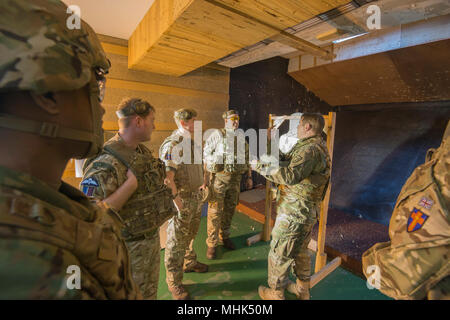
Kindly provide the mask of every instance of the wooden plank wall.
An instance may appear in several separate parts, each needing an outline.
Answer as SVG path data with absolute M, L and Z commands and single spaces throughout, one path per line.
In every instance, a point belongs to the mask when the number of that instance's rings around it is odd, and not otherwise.
M 200 68 L 181 77 L 175 77 L 142 71 L 128 70 L 128 56 L 127 41 L 120 39 L 99 35 L 100 40 L 111 62 L 112 66 L 107 77 L 107 88 L 103 106 L 106 112 L 103 118 L 106 140 L 118 131 L 117 118 L 115 114 L 117 106 L 124 97 L 138 97 L 146 100 L 156 108 L 156 129 L 153 133 L 151 141 L 145 144 L 156 156 L 161 142 L 177 128 L 172 118 L 174 111 L 180 108 L 194 108 L 198 113 L 197 120 L 202 120 L 203 131 L 212 128 L 219 128 L 223 126 L 222 113 L 228 109 L 229 97 L 229 86 L 230 72 L 229 68 L 213 64 Z M 63 180 L 77 187 L 81 179 L 75 179 L 74 161 L 70 161 L 63 176 Z

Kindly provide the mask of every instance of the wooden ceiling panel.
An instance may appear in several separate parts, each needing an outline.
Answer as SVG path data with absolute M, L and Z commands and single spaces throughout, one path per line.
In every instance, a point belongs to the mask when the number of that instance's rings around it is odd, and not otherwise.
M 267 23 L 277 27 L 282 30 L 293 26 L 299 23 L 299 22 L 307 20 L 317 15 L 349 2 L 348 0 L 242 0 L 238 1 L 232 0 L 217 0 L 217 2 L 224 4 Z
M 240 49 L 276 35 L 281 31 L 336 7 L 349 2 L 348 0 L 206 0 L 156 0 L 128 41 L 129 59 L 128 64 L 131 69 L 143 70 L 176 76 L 180 76 L 212 62 Z
M 251 19 L 243 17 L 235 13 L 218 6 L 212 4 L 207 1 L 195 1 L 173 25 L 174 28 L 179 24 L 183 26 L 189 26 L 196 29 L 200 34 L 212 35 L 215 38 L 213 44 L 223 39 L 231 41 L 241 47 L 267 38 L 271 36 L 275 33 L 273 29 L 258 23 Z M 260 40 L 255 41 L 255 37 Z

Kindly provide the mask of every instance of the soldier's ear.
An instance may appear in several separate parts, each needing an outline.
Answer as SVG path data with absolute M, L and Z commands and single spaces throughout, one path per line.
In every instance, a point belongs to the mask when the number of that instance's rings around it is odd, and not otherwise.
M 138 129 L 139 128 L 143 126 L 143 118 L 139 116 L 135 116 L 134 120 L 132 121 L 135 121 L 135 125 Z
M 60 110 L 58 106 L 57 100 L 55 99 L 55 95 L 51 92 L 42 95 L 34 93 L 35 92 L 30 92 L 30 95 L 33 100 L 37 106 L 48 113 L 52 115 L 60 114 Z
M 305 123 L 305 127 L 306 131 L 308 131 L 312 130 L 312 125 L 309 123 Z

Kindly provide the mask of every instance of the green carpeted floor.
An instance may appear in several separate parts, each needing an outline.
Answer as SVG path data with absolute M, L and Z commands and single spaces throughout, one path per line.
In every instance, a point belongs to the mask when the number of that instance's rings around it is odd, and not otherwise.
M 219 245 L 216 260 L 209 260 L 205 258 L 206 248 L 206 217 L 202 218 L 199 233 L 195 240 L 194 245 L 199 261 L 209 265 L 209 272 L 203 274 L 185 273 L 183 282 L 194 300 L 259 300 L 257 289 L 259 285 L 267 285 L 267 257 L 269 249 L 269 242 L 259 242 L 249 247 L 246 244 L 246 239 L 262 230 L 262 225 L 241 213 L 237 212 L 233 218 L 232 231 L 232 239 L 238 248 L 230 252 Z M 335 300 L 358 299 L 369 300 L 390 299 L 378 291 L 368 289 L 364 280 L 340 267 L 311 289 L 311 300 L 321 300 L 328 299 Z M 165 281 L 164 250 L 162 250 L 159 286 L 157 299 L 168 300 L 172 298 Z M 296 299 L 294 295 L 287 293 L 286 298 L 291 300 Z M 314 260 L 313 252 L 311 252 L 313 264 Z

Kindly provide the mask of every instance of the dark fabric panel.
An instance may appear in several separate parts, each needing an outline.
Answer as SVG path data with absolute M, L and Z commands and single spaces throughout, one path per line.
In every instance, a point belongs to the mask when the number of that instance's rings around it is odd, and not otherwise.
M 450 107 L 431 108 L 415 107 L 411 108 L 404 107 L 374 111 L 343 111 L 337 113 L 332 180 L 331 207 L 376 222 L 388 225 L 398 195 L 403 185 L 416 167 L 424 162 L 426 151 L 430 148 L 435 148 L 439 146 L 450 114 Z

